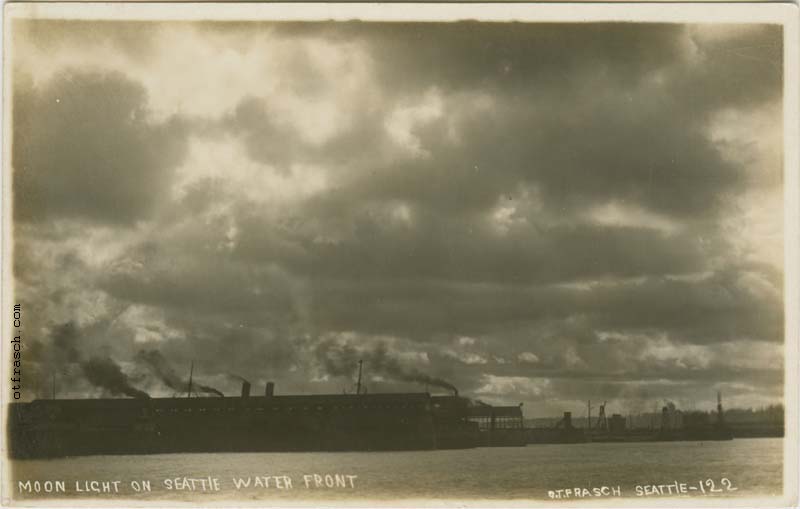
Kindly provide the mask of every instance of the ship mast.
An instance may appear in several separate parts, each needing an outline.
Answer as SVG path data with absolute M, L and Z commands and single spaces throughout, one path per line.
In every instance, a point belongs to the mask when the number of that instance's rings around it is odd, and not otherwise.
M 192 381 L 193 373 L 193 362 L 192 360 L 190 367 L 190 373 L 188 387 L 187 394 L 187 398 L 191 398 L 192 385 L 193 379 Z
M 363 360 L 359 360 L 358 363 L 359 367 L 357 383 L 356 388 L 356 393 L 358 396 L 361 392 L 362 370 L 362 368 Z

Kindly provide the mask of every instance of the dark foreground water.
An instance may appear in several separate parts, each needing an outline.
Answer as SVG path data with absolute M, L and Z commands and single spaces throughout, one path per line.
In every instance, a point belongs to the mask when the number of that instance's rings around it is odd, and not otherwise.
M 488 448 L 448 451 L 358 453 L 281 453 L 181 454 L 144 456 L 102 456 L 14 462 L 12 486 L 15 499 L 91 498 L 96 500 L 187 501 L 212 503 L 275 500 L 289 504 L 324 499 L 348 501 L 420 499 L 547 499 L 559 489 L 574 502 L 576 487 L 583 498 L 619 494 L 624 497 L 654 500 L 683 496 L 718 497 L 780 496 L 782 489 L 782 439 L 740 439 L 729 442 L 609 443 L 554 445 L 533 445 L 517 448 Z M 234 479 L 250 480 L 249 486 L 236 487 Z M 48 487 L 59 492 L 44 493 Z

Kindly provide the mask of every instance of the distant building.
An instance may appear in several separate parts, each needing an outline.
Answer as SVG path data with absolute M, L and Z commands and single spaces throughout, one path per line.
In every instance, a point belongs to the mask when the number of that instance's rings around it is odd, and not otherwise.
M 705 412 L 694 411 L 692 412 L 687 412 L 683 414 L 683 427 L 689 429 L 694 429 L 705 428 L 710 425 L 709 420 L 709 414 Z
M 613 414 L 608 422 L 609 430 L 610 434 L 621 434 L 625 433 L 626 429 L 626 419 L 622 415 L 618 414 Z
M 511 429 L 520 429 L 524 427 L 523 414 L 520 406 L 501 406 L 477 405 L 470 407 L 467 411 L 469 420 L 478 424 L 480 430 Z
M 526 437 L 524 433 L 524 421 L 521 406 L 495 406 L 479 403 L 468 407 L 467 412 L 467 420 L 478 425 L 480 431 L 481 443 L 488 446 L 517 446 L 526 444 Z

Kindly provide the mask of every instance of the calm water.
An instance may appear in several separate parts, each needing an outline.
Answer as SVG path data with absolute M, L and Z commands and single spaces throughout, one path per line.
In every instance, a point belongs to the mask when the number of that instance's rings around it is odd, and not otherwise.
M 739 439 L 731 442 L 615 443 L 538 445 L 516 448 L 486 448 L 450 451 L 357 453 L 276 453 L 184 454 L 141 456 L 101 456 L 51 460 L 19 461 L 14 464 L 14 489 L 16 497 L 86 497 L 86 492 L 76 492 L 75 481 L 85 490 L 84 481 L 119 481 L 119 494 L 89 494 L 93 499 L 186 500 L 201 502 L 277 500 L 299 502 L 310 499 L 398 499 L 411 498 L 442 499 L 548 499 L 548 490 L 584 487 L 619 486 L 624 497 L 635 497 L 635 485 L 681 482 L 696 486 L 699 481 L 712 478 L 719 489 L 722 477 L 729 478 L 738 491 L 717 493 L 712 496 L 753 496 L 780 495 L 782 490 L 782 439 Z M 23 496 L 18 492 L 18 480 L 63 480 L 68 492 L 56 495 L 34 494 Z M 276 489 L 272 479 L 269 487 L 234 488 L 233 477 L 270 476 L 289 476 L 293 489 Z M 202 478 L 218 478 L 220 491 L 202 491 L 200 481 L 195 482 L 196 491 L 166 490 L 165 479 Z M 314 474 L 319 474 L 324 487 L 325 474 L 354 475 L 353 487 L 333 487 L 314 488 Z M 138 494 L 130 486 L 132 480 L 150 480 L 152 492 Z M 305 486 L 303 475 L 309 475 L 310 487 Z

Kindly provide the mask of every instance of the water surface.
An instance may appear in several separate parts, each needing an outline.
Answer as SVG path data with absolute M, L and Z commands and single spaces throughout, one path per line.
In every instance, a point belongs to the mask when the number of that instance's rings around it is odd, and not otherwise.
M 13 472 L 15 498 L 81 498 L 211 502 L 277 500 L 289 502 L 318 499 L 357 500 L 392 499 L 548 499 L 549 491 L 572 488 L 619 487 L 623 497 L 635 497 L 635 485 L 660 485 L 676 482 L 694 486 L 710 478 L 720 489 L 722 477 L 729 479 L 736 491 L 725 491 L 703 496 L 779 496 L 782 491 L 782 439 L 739 439 L 725 442 L 611 443 L 532 445 L 525 447 L 412 452 L 175 454 L 140 456 L 101 456 L 40 460 L 15 461 Z M 273 478 L 269 487 L 234 488 L 233 478 L 247 478 L 253 476 L 285 476 L 291 479 L 292 489 L 277 489 Z M 20 494 L 17 481 L 63 481 L 67 492 L 55 494 Z M 173 488 L 185 484 L 184 478 L 217 478 L 220 489 L 203 491 L 198 480 L 195 491 L 167 489 L 166 478 Z M 87 493 L 85 481 L 119 481 L 119 494 Z M 355 476 L 353 486 L 325 488 L 325 475 Z M 130 481 L 149 481 L 152 491 L 136 493 Z M 323 487 L 315 488 L 315 481 L 321 478 Z M 76 481 L 85 491 L 76 491 Z

